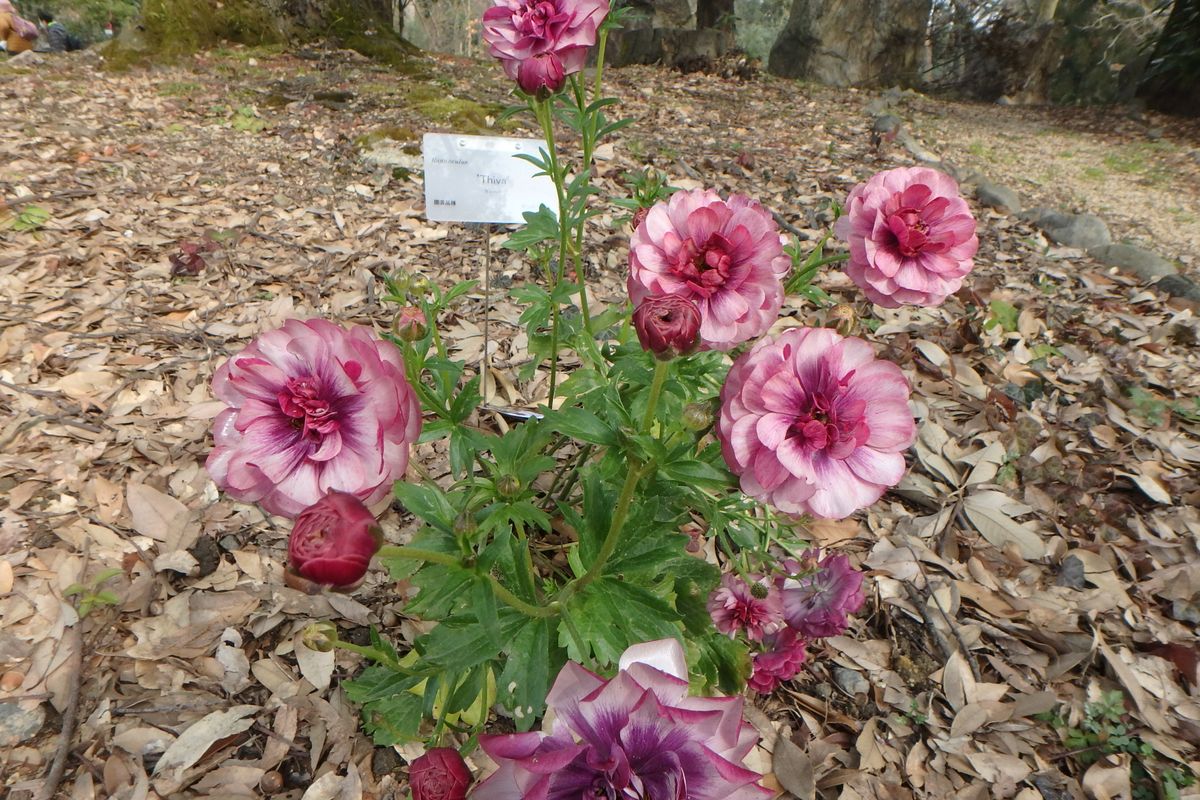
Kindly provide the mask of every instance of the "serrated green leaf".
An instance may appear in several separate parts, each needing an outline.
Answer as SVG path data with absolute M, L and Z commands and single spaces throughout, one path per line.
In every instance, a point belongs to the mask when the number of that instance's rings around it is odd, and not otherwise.
M 422 646 L 423 661 L 429 665 L 449 670 L 461 671 L 497 657 L 502 647 L 492 644 L 493 640 L 509 641 L 527 617 L 510 608 L 501 608 L 498 613 L 499 631 L 489 631 L 474 614 L 468 613 L 445 618 L 430 632 L 418 640 Z
M 593 413 L 582 408 L 561 408 L 546 414 L 544 422 L 550 429 L 571 437 L 579 441 L 609 446 L 617 444 L 619 440 L 618 433 Z
M 397 481 L 394 486 L 394 493 L 406 510 L 438 529 L 449 531 L 453 530 L 453 521 L 457 513 L 447 499 L 445 493 L 436 487 L 423 484 L 417 484 L 404 481 Z
M 546 618 L 527 620 L 506 649 L 507 658 L 504 669 L 497 681 L 499 702 L 511 712 L 518 731 L 528 731 L 543 714 L 551 677 L 556 674 L 565 661 L 565 654 L 552 645 L 552 622 Z

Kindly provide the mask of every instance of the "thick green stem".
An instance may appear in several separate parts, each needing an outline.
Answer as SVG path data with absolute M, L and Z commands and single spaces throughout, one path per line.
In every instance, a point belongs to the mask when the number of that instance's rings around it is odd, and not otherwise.
M 555 186 L 558 205 L 559 250 L 557 268 L 554 272 L 551 288 L 552 296 L 564 277 L 569 245 L 569 230 L 567 226 L 568 210 L 564 186 L 565 175 L 559 165 L 553 127 L 553 115 L 549 100 L 535 100 L 535 114 L 542 127 L 547 149 L 551 176 Z M 548 405 L 553 409 L 557 383 L 558 337 L 560 322 L 557 301 L 553 301 L 552 308 L 551 350 L 551 369 Z
M 609 31 L 607 27 L 602 27 L 599 33 L 597 49 L 597 57 L 594 80 L 593 94 L 592 99 L 594 100 L 599 98 L 601 94 L 603 69 L 604 71 L 606 45 Z
M 656 408 L 669 370 L 669 361 L 656 360 L 655 372 L 652 381 L 645 415 L 643 419 L 642 427 L 645 432 L 651 433 Z

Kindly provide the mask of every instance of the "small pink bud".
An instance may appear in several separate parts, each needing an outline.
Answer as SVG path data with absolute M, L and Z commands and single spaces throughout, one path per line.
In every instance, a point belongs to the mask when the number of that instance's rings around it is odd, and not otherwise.
M 371 558 L 382 545 L 382 532 L 373 514 L 359 499 L 349 493 L 334 491 L 299 513 L 295 521 L 289 540 L 288 560 L 290 569 L 307 580 L 336 589 L 346 590 L 354 588 L 365 577 Z
M 631 230 L 636 231 L 641 225 L 649 213 L 650 208 L 640 207 L 633 214 L 630 223 Z
M 517 81 L 521 89 L 528 94 L 543 99 L 559 91 L 565 83 L 565 75 L 559 55 L 549 52 L 527 58 L 519 63 Z
M 655 354 L 659 360 L 669 360 L 675 357 L 692 353 L 698 345 L 701 322 L 700 312 L 695 303 L 683 297 L 667 295 L 647 298 L 633 312 L 633 322 L 641 347 Z
M 393 319 L 392 328 L 397 337 L 408 342 L 414 342 L 424 338 L 428 332 L 425 313 L 421 308 L 414 306 L 405 306 L 398 311 Z

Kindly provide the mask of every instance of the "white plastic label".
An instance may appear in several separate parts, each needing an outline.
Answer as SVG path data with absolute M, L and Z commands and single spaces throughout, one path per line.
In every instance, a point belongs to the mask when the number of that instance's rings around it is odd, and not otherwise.
M 515 155 L 524 154 L 536 156 L 545 145 L 541 140 L 428 133 L 423 136 L 424 175 L 426 215 L 428 220 L 488 223 L 523 223 L 522 212 L 535 212 L 543 204 L 552 209 L 557 209 L 556 191 L 549 175 L 534 177 L 538 168 Z

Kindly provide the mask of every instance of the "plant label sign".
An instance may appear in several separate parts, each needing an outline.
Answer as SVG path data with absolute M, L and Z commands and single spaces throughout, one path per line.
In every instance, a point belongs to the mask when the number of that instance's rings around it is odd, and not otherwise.
M 423 136 L 423 146 L 426 216 L 428 220 L 485 223 L 523 223 L 522 212 L 536 212 L 542 204 L 557 209 L 557 198 L 553 182 L 548 175 L 534 176 L 539 170 L 532 164 L 516 156 L 523 154 L 536 157 L 545 144 L 541 140 L 428 133 Z

